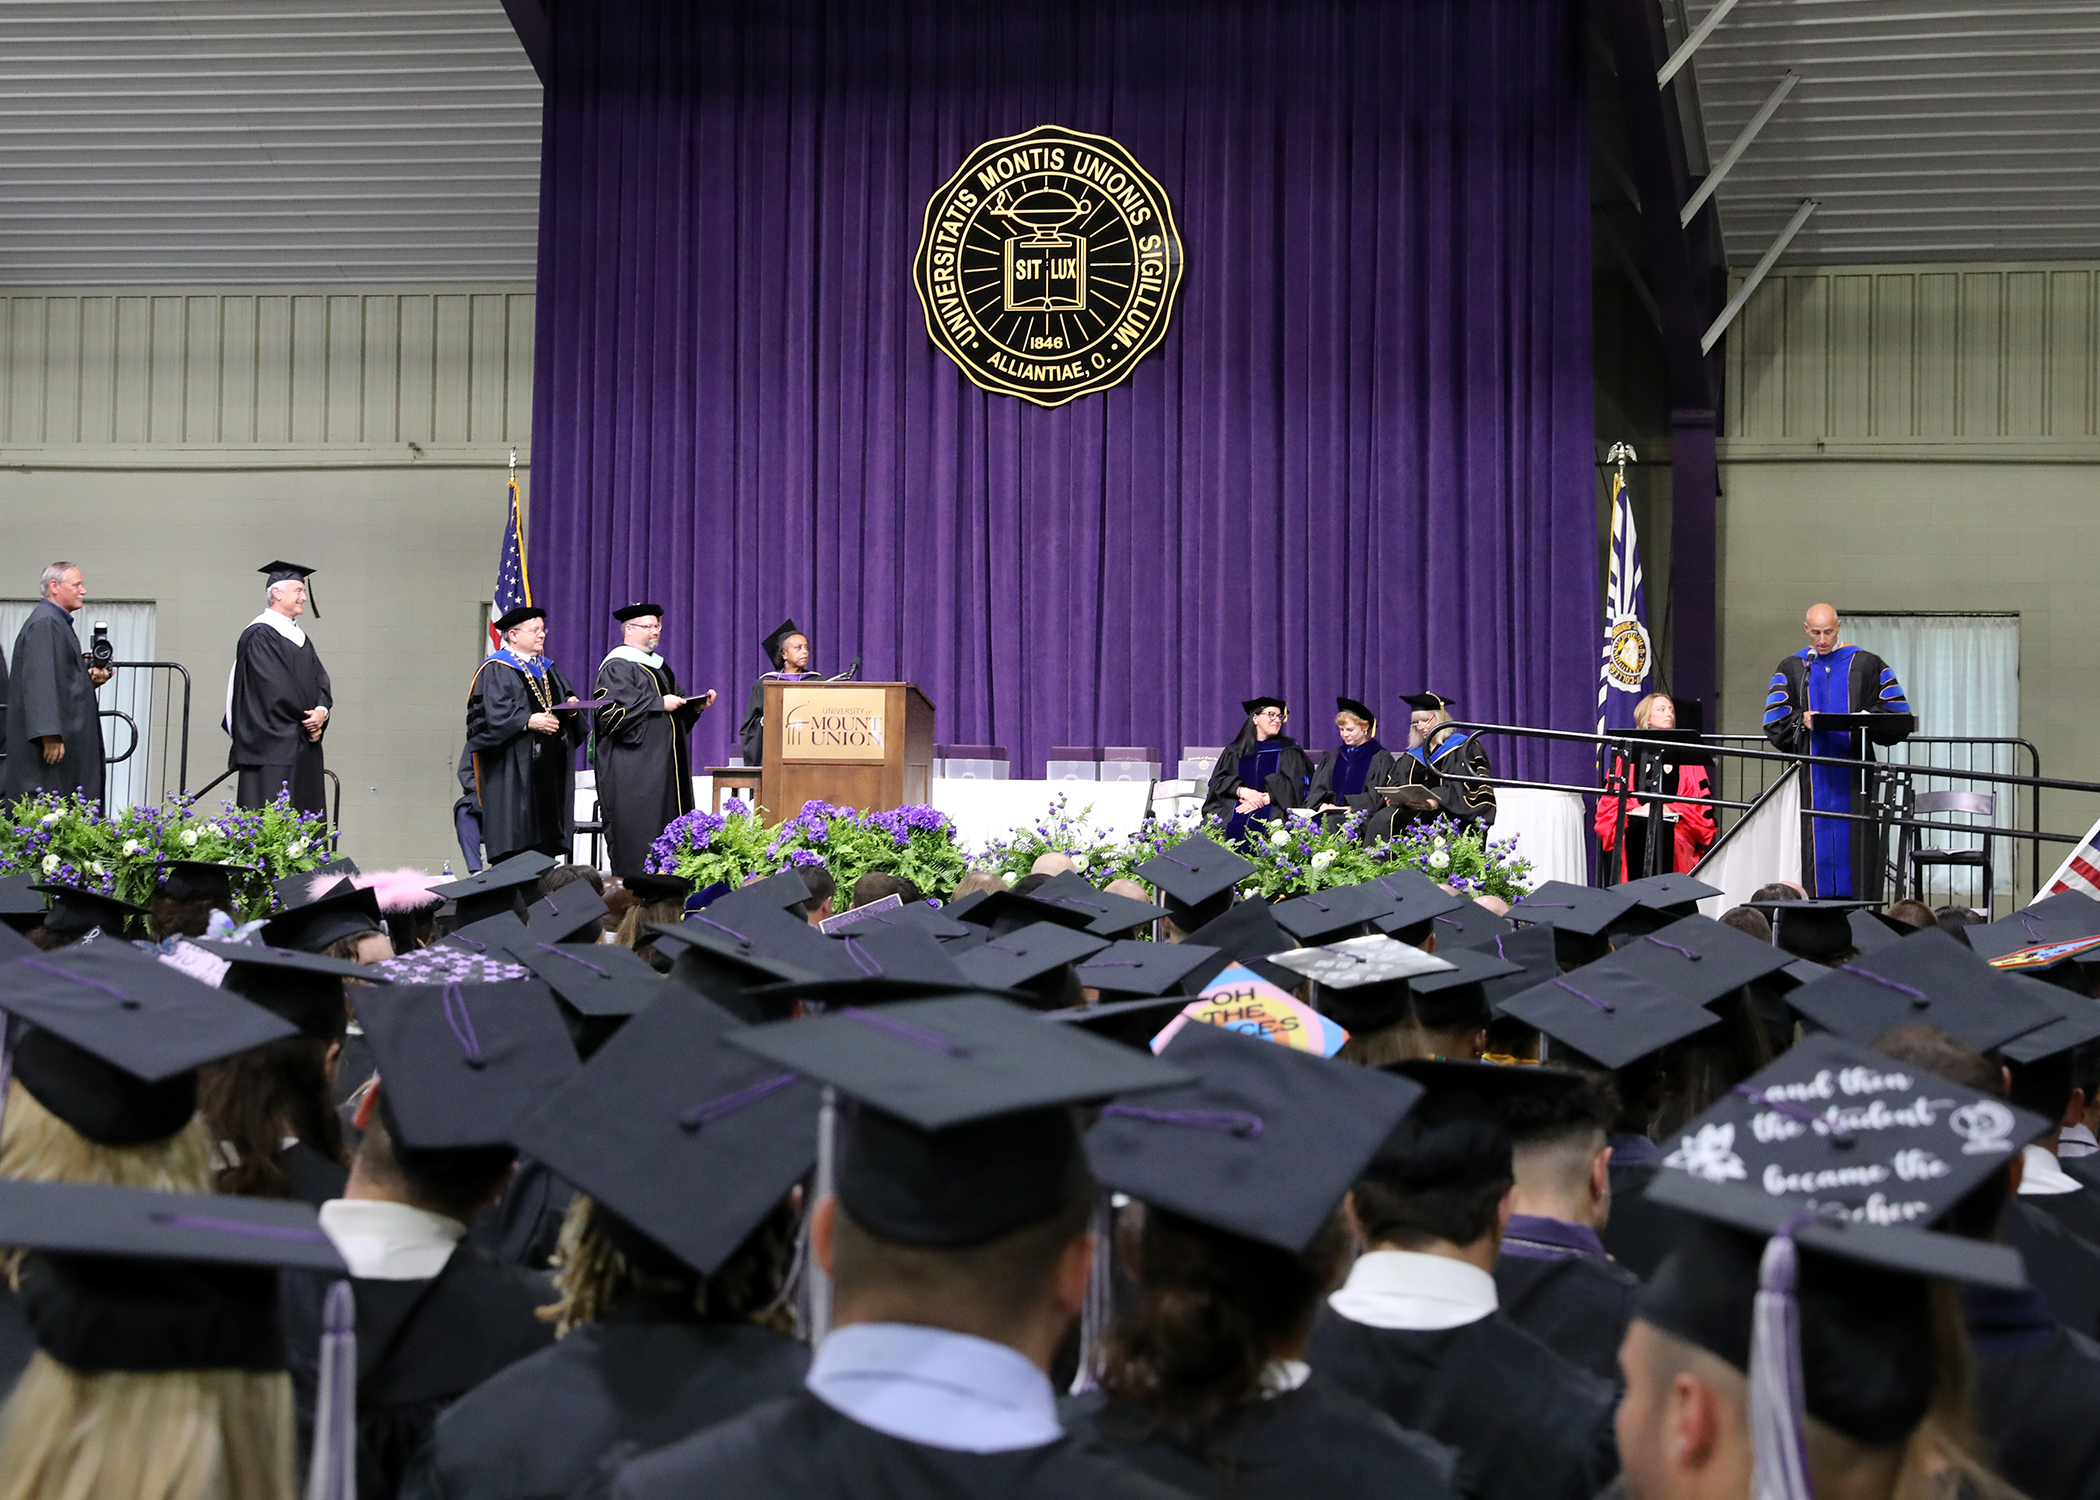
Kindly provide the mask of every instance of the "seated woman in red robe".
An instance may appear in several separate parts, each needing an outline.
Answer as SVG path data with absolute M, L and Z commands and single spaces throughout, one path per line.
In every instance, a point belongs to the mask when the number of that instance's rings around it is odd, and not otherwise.
M 1714 840 L 1716 831 L 1712 808 L 1696 803 L 1670 802 L 1662 814 L 1674 832 L 1673 860 L 1668 869 L 1681 873 L 1690 871 Z M 1656 693 L 1642 698 L 1634 710 L 1637 730 L 1671 730 L 1676 727 L 1674 704 L 1667 695 Z M 1678 796 L 1704 798 L 1712 797 L 1707 770 L 1697 765 L 1663 766 L 1665 778 L 1674 778 L 1674 789 Z M 1620 796 L 1599 795 L 1594 824 L 1601 852 L 1612 854 L 1618 828 Z M 1634 820 L 1653 818 L 1653 803 L 1636 799 L 1627 808 L 1629 843 L 1639 846 Z M 1628 871 L 1626 854 L 1620 851 L 1613 880 L 1624 880 L 1645 870 Z M 1622 757 L 1614 756 L 1611 781 L 1621 781 L 1628 773 Z

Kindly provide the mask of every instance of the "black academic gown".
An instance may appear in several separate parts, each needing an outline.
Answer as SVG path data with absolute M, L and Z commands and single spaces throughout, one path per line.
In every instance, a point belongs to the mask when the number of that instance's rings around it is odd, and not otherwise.
M 8 803 L 45 791 L 68 795 L 76 788 L 98 804 L 104 793 L 104 756 L 95 692 L 70 615 L 47 600 L 40 600 L 25 620 L 15 640 L 11 661 L 4 767 L 0 765 L 0 803 Z M 58 763 L 47 766 L 38 739 L 55 735 L 64 741 L 64 755 Z
M 745 766 L 755 768 L 762 766 L 764 689 L 768 681 L 800 682 L 815 677 L 815 673 L 791 673 L 776 671 L 763 674 L 753 683 L 747 698 L 747 706 L 740 730 L 740 747 Z
M 1365 837 L 1385 837 L 1400 828 L 1446 818 L 1461 826 L 1488 830 L 1497 816 L 1494 786 L 1485 782 L 1456 782 L 1446 779 L 1451 774 L 1485 778 L 1494 774 L 1487 754 L 1475 737 L 1455 731 L 1430 751 L 1418 746 L 1399 752 L 1388 751 L 1372 762 L 1366 784 L 1372 787 L 1398 785 L 1424 787 L 1436 797 L 1435 808 L 1417 810 L 1396 806 L 1379 809 L 1365 824 Z
M 667 713 L 662 700 L 680 693 L 668 662 L 653 667 L 625 657 L 608 656 L 599 669 L 592 696 L 615 700 L 594 712 L 596 785 L 611 866 L 616 874 L 643 874 L 653 842 L 670 822 L 694 809 L 688 736 L 701 710 L 696 702 Z
M 1770 680 L 1761 726 L 1773 747 L 1786 753 L 1864 759 L 1864 750 L 1849 732 L 1817 730 L 1803 721 L 1804 712 L 1907 714 L 1910 710 L 1904 690 L 1884 661 L 1873 653 L 1842 644 L 1820 670 L 1812 647 L 1782 659 Z M 1877 825 L 1870 822 L 1811 818 L 1811 838 L 1803 847 L 1803 879 L 1814 896 L 1882 900 L 1882 863 Z M 1869 811 L 1864 772 L 1836 765 L 1809 767 L 1809 803 L 1812 808 L 1859 814 Z M 1900 742 L 1907 731 L 1892 717 L 1886 729 L 1869 732 L 1871 744 L 1887 746 Z
M 621 1465 L 736 1416 L 759 1402 L 790 1396 L 800 1389 L 809 1364 L 809 1350 L 792 1339 L 746 1323 L 704 1323 L 686 1298 L 630 1291 L 603 1321 L 575 1327 L 555 1345 L 514 1363 L 456 1403 L 437 1423 L 430 1462 L 414 1500 L 544 1500 L 604 1493 Z
M 482 820 L 482 841 L 493 863 L 520 851 L 537 850 L 566 861 L 573 847 L 574 752 L 584 736 L 583 715 L 572 711 L 558 714 L 560 729 L 550 736 L 528 728 L 530 717 L 575 695 L 561 669 L 548 662 L 544 682 L 529 681 L 527 675 L 494 655 L 479 669 L 470 692 L 466 718 L 467 750 L 473 755 Z
M 1284 809 L 1306 806 L 1306 793 L 1314 773 L 1308 756 L 1292 738 L 1282 735 L 1258 741 L 1249 727 L 1218 756 L 1201 813 L 1206 822 L 1225 821 L 1229 836 L 1241 837 L 1250 822 L 1280 818 Z M 1268 794 L 1272 805 L 1244 819 L 1237 814 L 1237 791 L 1244 785 Z M 1277 753 L 1277 765 L 1257 780 L 1243 775 L 1245 760 L 1271 750 Z
M 1383 1329 L 1357 1324 L 1324 1308 L 1315 1326 L 1308 1360 L 1315 1368 L 1396 1420 L 1460 1451 L 1457 1488 L 1478 1500 L 1590 1500 L 1616 1475 L 1618 1464 L 1613 1422 L 1618 1393 L 1611 1384 L 1566 1362 L 1499 1311 L 1456 1328 L 1430 1331 Z
M 1661 1153 L 1645 1137 L 1613 1137 L 1614 1158 L 1609 1167 L 1612 1202 L 1610 1217 L 1599 1235 L 1615 1263 L 1643 1280 L 1651 1276 L 1673 1248 L 1687 1221 L 1678 1210 L 1646 1200 L 1646 1189 L 1658 1173 Z M 1620 1152 L 1645 1147 L 1636 1158 L 1621 1162 Z
M 435 1279 L 410 1281 L 354 1280 L 357 1347 L 357 1472 L 359 1500 L 395 1500 L 426 1460 L 429 1440 L 439 1416 L 460 1397 L 507 1366 L 553 1343 L 552 1326 L 536 1317 L 534 1310 L 555 1300 L 551 1282 L 460 1245 Z M 302 1452 L 310 1451 L 325 1297 L 335 1278 L 316 1272 L 293 1271 L 280 1274 L 281 1298 Z
M 613 1500 L 696 1500 L 700 1496 L 758 1500 L 1090 1500 L 1188 1500 L 1185 1494 L 1125 1465 L 1099 1444 L 1071 1436 L 1037 1448 L 984 1455 L 940 1449 L 889 1436 L 859 1424 L 805 1392 L 758 1406 L 729 1421 L 630 1464 L 622 1470 L 612 1490 Z
M 1999 1225 L 1999 1239 L 2020 1251 L 2030 1283 L 2042 1294 L 2057 1319 L 2065 1326 L 2089 1337 L 2100 1338 L 2100 1250 L 2063 1226 L 2061 1222 L 2036 1206 L 2034 1196 L 2014 1196 L 2007 1203 Z
M 1973 1393 L 1977 1429 L 1989 1447 L 1997 1473 L 2030 1500 L 2100 1500 L 2100 1343 L 2061 1327 L 2033 1287 L 2010 1292 L 1965 1287 L 1962 1299 L 1975 1363 Z
M 34 1337 L 19 1299 L 4 1281 L 0 1279 L 0 1404 L 4 1404 L 36 1350 Z
M 1506 1247 L 1497 1260 L 1494 1273 L 1502 1313 L 1573 1365 L 1616 1384 L 1621 1377 L 1617 1356 L 1640 1291 L 1640 1279 L 1622 1266 L 1593 1254 L 1574 1253 L 1551 1259 L 1513 1254 Z
M 1391 756 L 1375 737 L 1356 747 L 1342 746 L 1326 757 L 1314 771 L 1304 801 L 1305 806 L 1317 808 L 1330 803 L 1356 809 L 1375 807 L 1379 799 L 1365 788 L 1380 784 L 1374 777 L 1374 770 L 1390 765 Z
M 1152 1432 L 1152 1413 L 1136 1406 L 1109 1402 L 1100 1391 L 1064 1404 L 1061 1414 L 1068 1433 L 1100 1442 L 1131 1466 L 1191 1496 L 1221 1500 L 1453 1500 L 1456 1454 L 1422 1434 L 1410 1431 L 1316 1372 L 1301 1388 L 1247 1405 L 1213 1434 L 1201 1457 L 1167 1430 Z
M 2100 1248 L 2100 1192 L 2082 1183 L 2080 1190 L 2072 1193 L 2023 1195 L 2023 1200 L 2055 1219 L 2066 1228 L 2090 1244 Z
M 236 797 L 238 806 L 252 808 L 268 805 L 288 785 L 293 808 L 319 814 L 327 810 L 322 744 L 307 737 L 301 720 L 315 707 L 333 708 L 330 679 L 310 638 L 296 644 L 267 623 L 251 623 L 239 637 L 231 684 L 228 730 L 232 740 L 228 766 L 238 771 Z
M 278 1152 L 275 1163 L 288 1179 L 288 1198 L 318 1207 L 325 1202 L 343 1197 L 348 1179 L 348 1169 L 305 1142 L 294 1140 Z

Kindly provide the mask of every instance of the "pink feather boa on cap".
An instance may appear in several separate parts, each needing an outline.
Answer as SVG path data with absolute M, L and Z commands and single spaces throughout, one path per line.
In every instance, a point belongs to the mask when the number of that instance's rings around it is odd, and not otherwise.
M 447 876 L 426 874 L 409 866 L 396 869 L 362 874 L 350 878 L 357 887 L 373 890 L 382 913 L 397 914 L 439 906 L 443 898 L 431 894 L 432 888 L 449 882 Z M 316 874 L 310 876 L 309 899 L 315 899 L 345 878 L 340 874 Z

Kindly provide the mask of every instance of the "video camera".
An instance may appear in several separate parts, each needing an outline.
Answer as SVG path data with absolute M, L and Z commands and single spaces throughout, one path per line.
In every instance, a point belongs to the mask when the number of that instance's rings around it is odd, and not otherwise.
M 109 638 L 107 622 L 97 621 L 93 627 L 91 641 L 86 654 L 91 670 L 109 671 L 114 658 L 114 648 Z

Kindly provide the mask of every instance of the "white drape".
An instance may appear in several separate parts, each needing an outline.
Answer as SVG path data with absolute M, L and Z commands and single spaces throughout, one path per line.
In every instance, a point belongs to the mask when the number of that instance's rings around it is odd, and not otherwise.
M 98 694 L 99 709 L 124 711 L 138 725 L 142 743 L 127 761 L 110 767 L 107 810 L 114 812 L 149 799 L 149 770 L 158 748 L 144 741 L 154 726 L 152 696 L 153 672 L 121 671 Z M 156 605 L 149 601 L 105 601 L 92 599 L 74 618 L 75 630 L 85 651 L 97 622 L 106 622 L 116 661 L 149 661 L 155 659 Z M 0 647 L 11 654 L 17 633 L 36 603 L 33 599 L 0 600 Z M 101 721 L 106 756 L 121 753 L 131 741 L 131 731 L 121 721 L 106 718 Z

